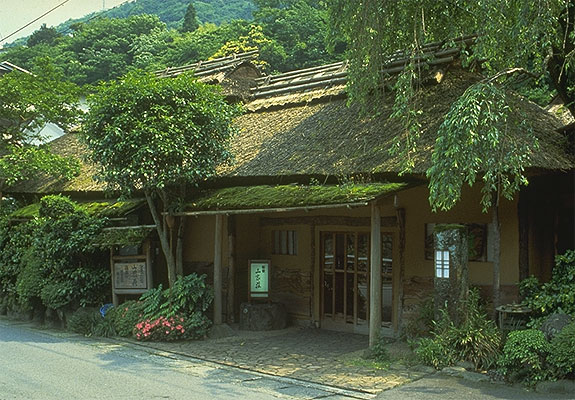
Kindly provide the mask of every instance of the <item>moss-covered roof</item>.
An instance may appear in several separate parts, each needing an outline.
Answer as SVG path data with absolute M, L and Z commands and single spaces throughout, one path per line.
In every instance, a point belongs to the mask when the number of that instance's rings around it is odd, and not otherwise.
M 184 212 L 227 210 L 228 211 L 239 210 L 305 207 L 359 203 L 370 201 L 409 187 L 408 183 L 364 183 L 362 184 L 323 185 L 281 185 L 271 186 L 267 185 L 255 186 L 232 187 L 204 192 L 199 196 L 186 204 Z
M 140 245 L 143 241 L 149 237 L 152 232 L 156 229 L 154 225 L 147 225 L 143 226 L 118 227 L 112 228 L 104 228 L 96 238 L 92 242 L 93 247 L 105 248 L 113 246 L 129 246 Z
M 119 201 L 107 201 L 83 202 L 78 204 L 79 208 L 91 215 L 106 217 L 111 218 L 124 217 L 137 209 L 143 205 L 145 201 L 141 199 L 129 199 L 131 200 Z M 11 214 L 11 219 L 27 219 L 37 217 L 39 217 L 40 203 L 34 203 L 23 207 L 15 211 Z

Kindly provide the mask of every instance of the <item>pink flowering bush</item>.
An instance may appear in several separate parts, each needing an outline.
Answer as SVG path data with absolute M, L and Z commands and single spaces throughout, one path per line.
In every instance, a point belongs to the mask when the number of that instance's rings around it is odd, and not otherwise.
M 149 290 L 141 296 L 138 304 L 139 318 L 132 325 L 132 334 L 137 340 L 156 341 L 169 341 L 185 339 L 196 339 L 204 337 L 211 325 L 211 321 L 205 314 L 213 299 L 212 289 L 205 282 L 205 275 L 199 276 L 195 274 L 191 274 L 184 277 L 179 277 L 171 288 L 163 289 L 161 285 L 154 289 Z
M 137 340 L 146 341 L 171 341 L 185 338 L 190 334 L 186 335 L 185 321 L 183 317 L 177 316 L 173 316 L 168 318 L 161 316 L 153 320 L 147 319 L 136 324 L 134 330 L 134 335 Z

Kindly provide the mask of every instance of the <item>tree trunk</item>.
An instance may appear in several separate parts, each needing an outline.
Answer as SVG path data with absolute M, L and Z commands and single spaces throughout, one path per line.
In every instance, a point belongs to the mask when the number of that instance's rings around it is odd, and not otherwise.
M 156 227 L 160 241 L 161 247 L 165 257 L 167 267 L 169 286 L 172 287 L 176 279 L 176 270 L 175 259 L 171 250 L 169 243 L 168 231 L 164 225 L 160 214 L 159 214 L 151 192 L 146 190 L 145 195 L 151 215 L 156 225 Z
M 184 273 L 183 268 L 183 244 L 185 229 L 186 221 L 186 217 L 183 216 L 178 218 L 178 225 L 176 245 L 176 274 L 179 276 L 183 276 Z
M 565 65 L 566 57 L 575 50 L 575 44 L 570 39 L 575 29 L 575 4 L 573 4 L 573 0 L 565 1 L 566 7 L 564 11 L 565 18 L 561 18 L 559 22 L 561 38 L 566 38 L 562 48 L 552 47 L 552 54 L 548 61 L 547 68 L 554 86 L 559 96 L 574 118 L 575 116 L 575 98 L 569 90 L 569 81 L 568 77 L 569 73 Z
M 497 316 L 497 312 L 496 308 L 500 305 L 500 296 L 501 298 L 500 288 L 500 224 L 498 212 L 498 205 L 496 204 L 492 206 L 493 241 L 493 315 L 495 319 Z

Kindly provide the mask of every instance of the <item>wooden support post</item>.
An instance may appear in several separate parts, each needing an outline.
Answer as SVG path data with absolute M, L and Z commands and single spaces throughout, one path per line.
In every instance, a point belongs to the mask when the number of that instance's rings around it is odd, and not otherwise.
M 215 223 L 214 257 L 214 277 L 213 281 L 214 285 L 214 314 L 213 321 L 214 325 L 222 325 L 222 242 L 223 220 L 223 216 L 217 213 Z
M 405 214 L 405 209 L 401 208 L 396 208 L 396 214 L 398 223 L 399 231 L 399 270 L 397 287 L 398 291 L 396 311 L 396 334 L 401 334 L 402 329 L 402 325 L 404 298 L 404 289 L 403 287 L 405 279 L 405 259 L 406 237 Z
M 235 308 L 235 266 L 236 262 L 235 257 L 236 245 L 235 216 L 231 214 L 228 218 L 227 230 L 228 234 L 228 266 L 227 289 L 227 322 L 231 324 L 235 322 L 234 314 Z
M 151 242 L 148 238 L 144 243 L 145 254 L 146 258 L 146 267 L 147 285 L 147 289 L 149 289 L 153 288 L 153 282 L 152 259 L 152 249 Z
M 116 293 L 115 283 L 114 258 L 114 251 L 112 247 L 110 249 L 110 264 L 111 272 L 112 290 L 112 294 L 113 304 L 116 306 L 120 305 L 119 304 L 119 299 L 117 294 Z
M 529 191 L 527 187 L 522 187 L 519 194 L 518 207 L 518 217 L 519 239 L 519 281 L 526 279 L 529 275 Z
M 381 330 L 382 316 L 382 268 L 381 245 L 381 220 L 379 207 L 375 203 L 371 203 L 371 242 L 370 265 L 370 314 L 369 319 L 369 346 L 371 347 L 376 344 Z

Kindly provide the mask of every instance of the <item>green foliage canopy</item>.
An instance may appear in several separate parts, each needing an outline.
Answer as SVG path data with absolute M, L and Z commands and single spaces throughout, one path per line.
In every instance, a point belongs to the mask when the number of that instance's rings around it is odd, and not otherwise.
M 200 83 L 190 75 L 184 74 L 172 79 L 160 79 L 151 74 L 137 71 L 128 74 L 120 80 L 100 85 L 96 94 L 89 98 L 90 110 L 83 126 L 84 139 L 91 150 L 91 158 L 102 166 L 101 178 L 115 188 L 130 192 L 136 190 L 152 191 L 163 190 L 172 185 L 197 182 L 212 175 L 217 165 L 228 160 L 229 156 L 226 146 L 235 129 L 231 126 L 232 118 L 239 112 L 238 108 L 227 104 L 216 88 Z
M 519 190 L 520 185 L 527 185 L 527 179 L 523 173 L 531 153 L 538 145 L 534 139 L 529 140 L 530 130 L 520 112 L 512 108 L 512 103 L 508 98 L 509 94 L 493 83 L 480 83 L 470 87 L 452 106 L 439 129 L 432 159 L 432 165 L 427 172 L 430 191 L 429 201 L 434 209 L 448 210 L 460 199 L 463 183 L 473 186 L 479 174 L 483 182 L 481 203 L 485 211 L 499 200 L 493 197 L 501 195 L 511 200 L 515 192 Z M 522 131 L 527 139 L 520 140 L 506 133 L 510 131 Z
M 0 131 L 2 135 L 0 142 L 0 190 L 29 178 L 41 171 L 48 174 L 70 178 L 78 171 L 79 167 L 77 160 L 65 158 L 53 154 L 44 146 L 36 146 L 44 141 L 39 132 L 46 123 L 55 123 L 65 129 L 78 122 L 81 113 L 77 106 L 78 102 L 79 90 L 75 85 L 62 80 L 62 75 L 44 58 L 40 66 L 34 70 L 32 74 L 15 70 L 0 77 Z
M 25 307 L 33 307 L 59 309 L 98 304 L 106 295 L 109 289 L 110 280 L 107 259 L 100 253 L 96 252 L 91 243 L 106 222 L 102 217 L 89 216 L 68 198 L 60 196 L 46 196 L 41 199 L 40 212 L 41 216 L 26 222 L 15 224 L 6 217 L 0 222 L 0 300 L 9 299 L 12 304 L 19 304 Z

